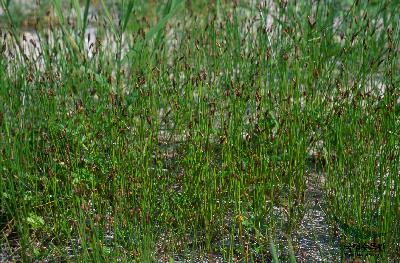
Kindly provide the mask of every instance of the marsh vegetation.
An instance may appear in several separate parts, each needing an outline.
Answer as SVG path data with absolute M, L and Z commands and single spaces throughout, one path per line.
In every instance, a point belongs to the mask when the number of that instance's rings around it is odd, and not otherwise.
M 285 262 L 397 261 L 400 254 L 400 60 L 400 5 L 399 1 L 250 1 L 238 0 L 182 1 L 178 0 L 158 1 L 131 0 L 111 1 L 37 1 L 25 11 L 21 2 L 1 0 L 0 74 L 0 261 L 161 262 Z

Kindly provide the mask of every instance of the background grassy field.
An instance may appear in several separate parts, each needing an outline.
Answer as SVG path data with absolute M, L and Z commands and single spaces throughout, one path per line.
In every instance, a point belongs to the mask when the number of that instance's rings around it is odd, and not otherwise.
M 305 262 L 354 260 L 360 258 L 369 262 L 397 260 L 399 255 L 400 229 L 400 126 L 399 1 L 178 1 L 43 1 L 26 11 L 21 3 L 1 0 L 0 81 L 0 194 L 1 261 L 31 261 L 216 262 Z

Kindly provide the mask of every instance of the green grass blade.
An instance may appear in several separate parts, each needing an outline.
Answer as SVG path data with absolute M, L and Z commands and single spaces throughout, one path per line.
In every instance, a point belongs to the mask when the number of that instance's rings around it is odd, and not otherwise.
M 81 42 L 83 42 L 86 30 L 88 23 L 88 19 L 90 3 L 90 0 L 86 0 L 85 5 L 84 13 L 83 18 L 83 25 L 81 38 Z
M 288 239 L 288 245 L 290 260 L 291 263 L 296 263 L 296 259 L 293 245 L 290 239 Z
M 62 4 L 60 0 L 53 0 L 53 2 L 56 14 L 60 21 L 61 26 L 65 25 L 64 24 L 64 20 L 65 22 L 64 16 L 62 10 Z
M 11 26 L 12 35 L 17 46 L 19 50 L 19 51 L 23 58 L 25 62 L 28 62 L 28 59 L 24 52 L 24 49 L 22 48 L 20 38 L 19 40 L 18 35 L 19 35 L 16 29 L 17 27 L 12 15 L 11 14 L 9 9 L 9 5 L 10 1 L 5 2 L 4 0 L 1 0 L 1 4 L 9 22 Z
M 174 7 L 170 9 L 170 11 L 153 27 L 150 30 L 146 36 L 146 41 L 148 41 L 153 38 L 153 36 L 159 32 L 166 24 L 177 12 L 180 8 L 183 1 L 179 1 Z
M 271 238 L 270 242 L 270 246 L 272 257 L 272 262 L 274 263 L 278 263 L 280 262 L 278 258 L 278 255 L 276 247 L 273 241 L 272 240 Z
M 77 23 L 79 30 L 82 30 L 83 28 L 82 16 L 81 11 L 79 0 L 72 0 L 72 3 L 74 7 L 76 13 L 77 19 Z
M 182 6 L 183 1 L 182 0 L 177 2 L 169 12 L 169 13 L 165 15 L 162 19 L 160 19 L 156 25 L 152 27 L 146 35 L 144 41 L 140 41 L 138 42 L 132 47 L 130 49 L 125 55 L 123 59 L 124 62 L 132 53 L 140 52 L 144 45 L 150 41 L 157 33 L 161 31 L 168 21 L 179 11 Z
M 129 20 L 131 16 L 135 1 L 136 0 L 130 0 L 126 9 L 125 15 L 124 16 L 124 20 L 122 28 L 123 33 L 125 31 L 128 24 Z
M 110 25 L 110 28 L 115 37 L 117 37 L 119 40 L 119 37 L 117 33 L 117 29 L 116 28 L 113 20 L 108 7 L 104 0 L 101 0 L 101 2 L 105 16 L 108 21 Z
M 65 20 L 62 9 L 62 4 L 60 0 L 54 0 L 53 3 L 54 3 L 54 7 L 56 14 L 60 21 L 60 27 L 64 35 L 65 40 L 67 41 L 70 47 L 71 47 L 79 61 L 83 61 L 83 55 L 80 49 L 75 40 L 65 27 Z

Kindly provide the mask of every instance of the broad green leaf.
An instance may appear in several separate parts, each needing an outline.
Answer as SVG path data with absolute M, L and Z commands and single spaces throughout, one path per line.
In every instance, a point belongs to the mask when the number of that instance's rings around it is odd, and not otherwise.
M 34 229 L 37 229 L 44 225 L 45 223 L 43 218 L 33 213 L 30 213 L 28 217 L 26 219 L 27 223 Z

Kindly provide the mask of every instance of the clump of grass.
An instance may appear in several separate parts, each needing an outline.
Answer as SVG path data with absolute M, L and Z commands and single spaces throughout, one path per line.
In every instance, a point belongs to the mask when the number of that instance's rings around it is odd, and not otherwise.
M 94 31 L 88 32 L 90 1 L 53 2 L 56 22 L 49 28 L 37 28 L 37 41 L 22 37 L 6 1 L 1 1 L 12 32 L 2 32 L 0 68 L 0 190 L 1 194 L 0 226 L 3 230 L 1 241 L 9 260 L 137 261 L 206 260 L 294 262 L 302 257 L 293 238 L 301 224 L 308 205 L 306 195 L 312 165 L 323 175 L 325 194 L 322 201 L 331 225 L 337 228 L 345 251 L 376 250 L 384 256 L 397 257 L 399 237 L 399 104 L 398 51 L 399 47 L 398 6 L 389 0 L 378 4 L 334 1 L 323 3 L 262 2 L 255 6 L 245 1 L 200 3 L 170 0 L 156 4 L 145 1 L 101 2 Z M 37 53 L 22 53 L 25 46 L 31 47 Z

